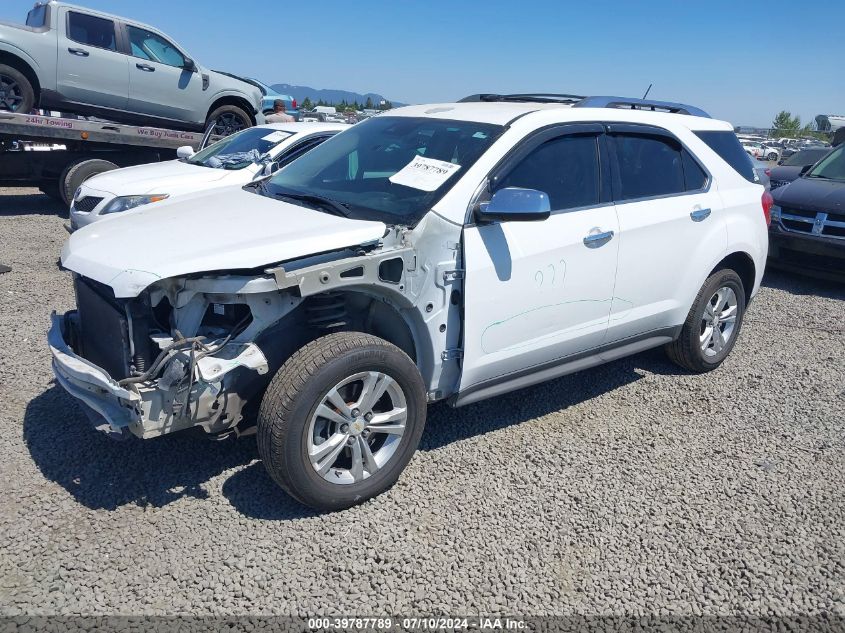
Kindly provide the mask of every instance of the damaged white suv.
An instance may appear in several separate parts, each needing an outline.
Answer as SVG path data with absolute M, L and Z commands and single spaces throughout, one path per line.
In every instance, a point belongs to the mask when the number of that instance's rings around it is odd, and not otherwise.
M 737 341 L 746 306 L 759 287 L 767 251 L 768 195 L 743 172 L 749 164 L 731 126 L 683 104 L 545 95 L 480 95 L 455 103 L 406 107 L 370 119 L 329 140 L 262 183 L 162 202 L 73 234 L 64 248 L 61 261 L 74 275 L 78 309 L 55 318 L 49 336 L 56 378 L 85 408 L 103 432 L 148 438 L 198 425 L 210 434 L 241 433 L 257 423 L 258 449 L 272 478 L 295 498 L 317 508 L 339 510 L 387 490 L 408 463 L 422 435 L 427 403 L 445 399 L 457 407 L 663 344 L 672 359 L 691 371 L 708 371 L 720 365 Z

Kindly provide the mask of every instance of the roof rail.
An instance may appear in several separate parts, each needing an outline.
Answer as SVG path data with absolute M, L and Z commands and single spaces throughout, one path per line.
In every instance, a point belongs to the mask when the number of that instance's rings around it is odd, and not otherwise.
M 468 96 L 459 100 L 459 102 L 504 102 L 508 101 L 515 102 L 565 103 L 574 103 L 584 99 L 585 97 L 577 95 L 550 93 L 527 93 L 505 94 L 483 93 Z
M 700 108 L 680 103 L 610 96 L 593 96 L 585 98 L 572 105 L 576 107 L 613 108 L 644 110 L 711 118 L 709 114 Z

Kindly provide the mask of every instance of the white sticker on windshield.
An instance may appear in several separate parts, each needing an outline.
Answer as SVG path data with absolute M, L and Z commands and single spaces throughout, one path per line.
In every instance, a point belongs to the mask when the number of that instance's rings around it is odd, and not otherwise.
M 433 191 L 440 187 L 449 177 L 460 169 L 460 165 L 421 156 L 417 155 L 402 169 L 389 178 L 392 183 L 406 186 L 425 191 Z
M 279 130 L 271 133 L 261 138 L 261 140 L 266 141 L 272 143 L 277 143 L 283 140 L 289 136 L 289 133 L 284 131 Z

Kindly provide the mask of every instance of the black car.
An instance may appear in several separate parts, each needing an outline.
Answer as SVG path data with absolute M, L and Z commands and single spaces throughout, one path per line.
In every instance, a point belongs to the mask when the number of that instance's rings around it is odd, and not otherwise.
M 769 263 L 774 266 L 815 274 L 830 278 L 845 279 L 845 145 L 840 145 L 794 181 L 772 191 L 774 203 L 770 228 Z
M 818 148 L 803 149 L 781 160 L 778 164 L 778 166 L 770 169 L 771 190 L 785 185 L 799 177 L 803 171 L 817 162 L 831 151 L 831 148 L 820 147 Z

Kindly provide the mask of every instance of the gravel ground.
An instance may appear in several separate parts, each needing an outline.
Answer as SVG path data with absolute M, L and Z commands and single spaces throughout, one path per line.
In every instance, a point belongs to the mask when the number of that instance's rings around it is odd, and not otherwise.
M 188 434 L 119 444 L 94 432 L 72 400 L 53 382 L 45 340 L 49 311 L 72 308 L 71 279 L 55 266 L 65 234 L 58 206 L 31 189 L 0 189 L 0 261 L 14 268 L 0 279 L 0 614 L 430 614 L 745 614 L 754 616 L 845 613 L 845 384 L 845 287 L 772 273 L 749 312 L 739 344 L 721 370 L 703 377 L 682 374 L 658 350 L 463 409 L 432 407 L 420 450 L 393 490 L 358 508 L 322 516 L 298 505 L 273 485 L 258 459 L 254 439 L 217 443 Z

